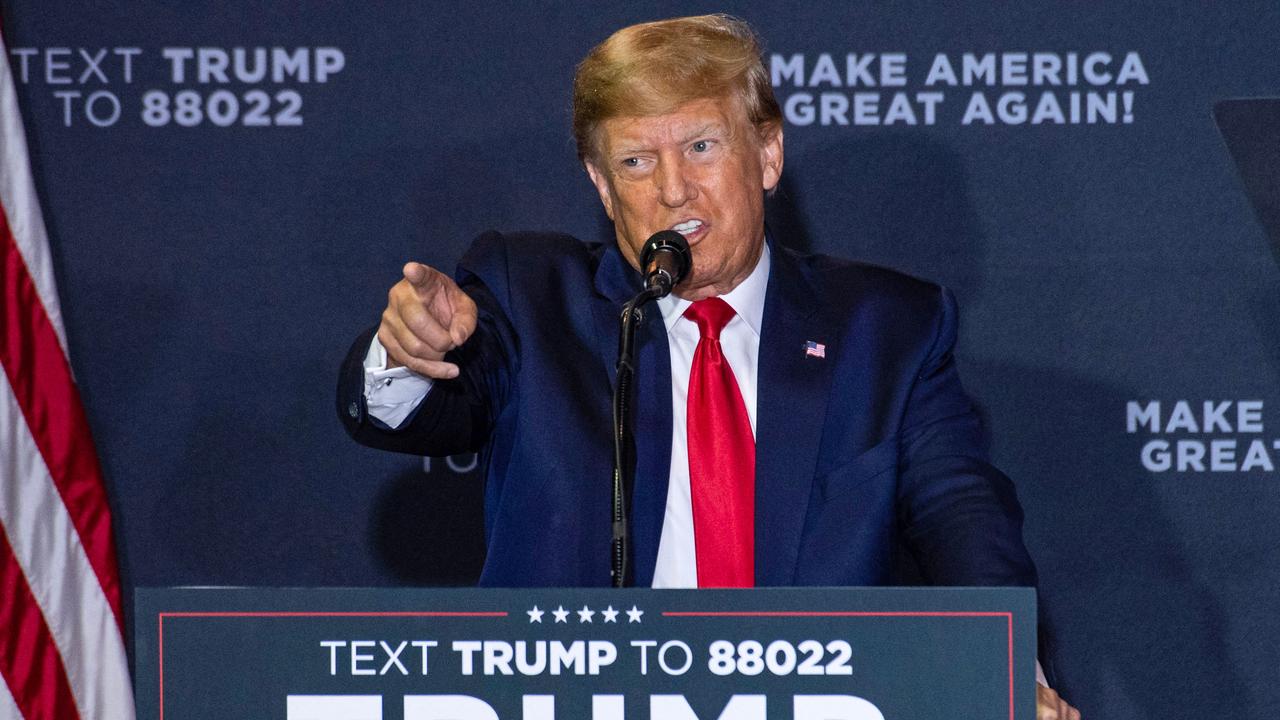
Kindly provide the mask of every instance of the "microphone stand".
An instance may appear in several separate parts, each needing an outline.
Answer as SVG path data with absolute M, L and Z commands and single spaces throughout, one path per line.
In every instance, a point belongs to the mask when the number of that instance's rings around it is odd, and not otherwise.
M 630 582 L 628 557 L 629 529 L 627 502 L 634 479 L 634 442 L 630 419 L 631 384 L 634 371 L 633 363 L 635 326 L 639 318 L 639 307 L 668 293 L 670 289 L 652 284 L 624 305 L 620 329 L 618 358 L 616 366 L 616 382 L 613 395 L 614 463 L 613 474 L 612 531 L 612 562 L 611 575 L 613 587 L 626 587 Z
M 634 373 L 634 346 L 635 327 L 640 319 L 640 307 L 649 301 L 667 296 L 692 268 L 692 256 L 687 242 L 681 234 L 672 230 L 663 230 L 653 234 L 645 243 L 639 255 L 639 267 L 645 276 L 644 289 L 623 306 L 613 400 L 614 453 L 611 551 L 612 555 L 611 578 L 613 587 L 625 587 L 630 584 L 629 561 L 629 525 L 627 504 L 634 485 L 634 439 L 630 425 L 631 384 Z

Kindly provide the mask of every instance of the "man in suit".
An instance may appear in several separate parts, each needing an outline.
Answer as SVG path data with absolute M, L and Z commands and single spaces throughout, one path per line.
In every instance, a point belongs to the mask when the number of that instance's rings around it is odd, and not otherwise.
M 456 279 L 412 261 L 392 290 L 379 327 L 358 338 L 341 372 L 338 408 L 353 438 L 375 447 L 427 455 L 479 452 L 486 469 L 486 559 L 480 584 L 505 586 L 609 584 L 611 397 L 621 305 L 641 288 L 639 249 L 654 232 L 671 229 L 684 234 L 692 250 L 693 268 L 672 294 L 647 309 L 637 333 L 635 390 L 636 466 L 631 508 L 634 582 L 657 587 L 796 585 L 871 585 L 892 582 L 895 550 L 906 547 L 929 583 L 959 585 L 1036 585 L 1036 572 L 1021 539 L 1021 513 L 1012 485 L 985 457 L 979 421 L 961 387 L 952 355 L 958 318 L 950 293 L 935 285 L 876 267 L 791 252 L 764 228 L 763 196 L 778 184 L 784 161 L 782 119 L 751 31 L 744 23 L 720 15 L 626 27 L 592 50 L 575 77 L 574 130 L 581 160 L 616 230 L 616 243 L 590 244 L 562 235 L 489 233 L 478 238 L 458 266 Z M 1049 689 L 1039 687 L 1041 717 L 1079 717 Z

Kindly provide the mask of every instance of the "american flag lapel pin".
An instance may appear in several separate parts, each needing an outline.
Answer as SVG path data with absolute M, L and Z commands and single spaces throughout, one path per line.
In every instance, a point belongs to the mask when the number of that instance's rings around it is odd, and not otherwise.
M 811 340 L 805 342 L 804 348 L 806 357 L 825 358 L 825 345 Z

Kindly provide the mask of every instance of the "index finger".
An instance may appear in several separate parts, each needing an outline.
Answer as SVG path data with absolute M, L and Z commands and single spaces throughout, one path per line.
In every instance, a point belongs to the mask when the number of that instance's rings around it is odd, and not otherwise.
M 414 261 L 409 261 L 403 266 L 402 273 L 406 281 L 418 289 L 424 288 L 430 285 L 434 271 L 431 267 Z

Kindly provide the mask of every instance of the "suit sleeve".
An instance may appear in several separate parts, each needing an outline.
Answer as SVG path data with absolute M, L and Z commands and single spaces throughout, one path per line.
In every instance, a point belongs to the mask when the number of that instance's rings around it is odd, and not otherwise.
M 942 289 L 933 343 L 918 373 L 907 402 L 900 440 L 899 520 L 906 541 L 927 581 L 940 585 L 1001 585 L 1036 586 L 1036 571 L 1022 540 L 1023 515 L 1012 482 L 988 461 L 982 425 L 961 384 L 953 357 L 958 320 L 955 302 L 950 292 Z
M 447 354 L 445 359 L 460 366 L 459 378 L 437 381 L 411 417 L 394 430 L 368 415 L 363 388 L 363 358 L 377 327 L 364 331 L 354 342 L 342 365 L 337 388 L 338 413 L 347 431 L 357 442 L 375 448 L 418 455 L 441 456 L 480 451 L 489 439 L 495 423 L 512 391 L 518 360 L 518 340 L 506 313 L 491 284 L 502 290 L 506 257 L 499 235 L 492 233 L 480 237 L 459 266 L 457 277 L 459 285 L 478 305 L 477 331 L 462 346 Z M 497 282 L 487 283 L 484 278 L 492 278 Z

